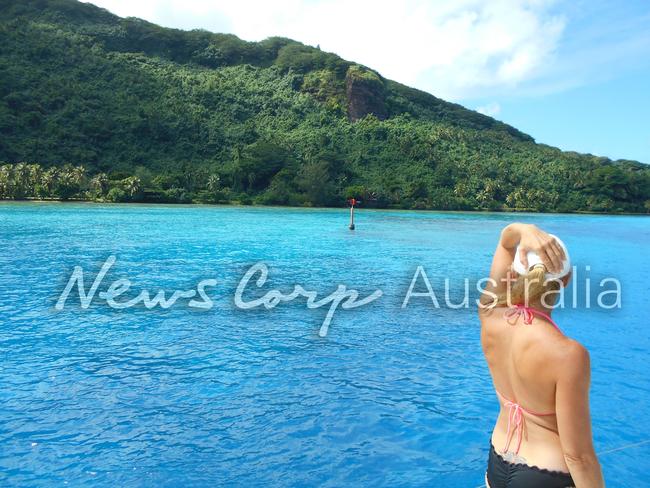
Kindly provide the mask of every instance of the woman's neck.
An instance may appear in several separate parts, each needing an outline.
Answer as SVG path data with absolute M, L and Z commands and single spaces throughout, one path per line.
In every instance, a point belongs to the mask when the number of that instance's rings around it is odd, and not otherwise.
M 536 299 L 534 300 L 530 300 L 528 303 L 527 307 L 530 308 L 537 310 L 546 314 L 550 316 L 552 313 L 554 309 L 554 307 L 543 304 L 542 300 L 540 299 Z

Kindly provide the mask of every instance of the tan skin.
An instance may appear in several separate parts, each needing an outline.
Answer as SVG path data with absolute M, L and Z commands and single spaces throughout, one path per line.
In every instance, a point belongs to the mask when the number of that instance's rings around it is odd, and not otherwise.
M 589 406 L 590 365 L 588 352 L 582 345 L 560 333 L 546 320 L 536 316 L 531 325 L 524 325 L 521 316 L 513 327 L 504 318 L 504 307 L 488 309 L 481 307 L 479 313 L 481 324 L 481 342 L 495 388 L 507 398 L 534 412 L 556 414 L 549 416 L 535 416 L 524 413 L 524 433 L 518 457 L 511 453 L 501 453 L 506 443 L 506 433 L 508 421 L 508 411 L 500 398 L 501 408 L 492 436 L 493 446 L 507 459 L 552 470 L 570 472 L 577 488 L 602 488 L 604 484 L 600 466 L 593 447 Z M 524 250 L 537 252 L 550 272 L 560 271 L 564 255 L 561 246 L 545 232 L 533 225 L 511 224 L 503 230 L 493 258 L 490 276 L 496 285 L 487 287 L 482 302 L 491 304 L 494 294 L 504 293 L 517 246 L 521 245 Z M 538 300 L 527 305 L 550 315 L 553 311 Z M 516 444 L 515 434 L 509 450 L 514 452 Z

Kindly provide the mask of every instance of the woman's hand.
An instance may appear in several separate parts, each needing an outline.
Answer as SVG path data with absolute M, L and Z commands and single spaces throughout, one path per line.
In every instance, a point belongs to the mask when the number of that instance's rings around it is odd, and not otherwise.
M 525 268 L 528 269 L 528 264 L 527 253 L 532 250 L 539 255 L 548 271 L 555 273 L 562 271 L 562 264 L 566 257 L 564 251 L 557 241 L 547 233 L 533 225 L 527 225 L 521 224 L 519 244 L 520 252 L 520 259 Z
M 480 299 L 484 303 L 493 303 L 497 296 L 507 291 L 507 283 L 512 281 L 511 270 L 513 261 L 515 257 L 515 250 L 519 244 L 522 248 L 520 254 L 523 266 L 528 270 L 527 251 L 536 251 L 549 272 L 558 272 L 562 270 L 562 263 L 566 257 L 562 248 L 551 236 L 534 225 L 519 223 L 513 223 L 504 228 L 493 257 L 489 280 L 485 287 L 484 296 Z

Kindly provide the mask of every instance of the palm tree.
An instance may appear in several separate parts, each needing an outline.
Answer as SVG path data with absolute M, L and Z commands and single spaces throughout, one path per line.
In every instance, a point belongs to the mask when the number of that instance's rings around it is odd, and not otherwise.
M 26 194 L 29 189 L 29 170 L 26 164 L 21 162 L 14 165 L 13 172 L 14 198 L 24 198 Z
M 78 187 L 75 183 L 76 178 L 73 172 L 73 168 L 69 165 L 65 165 L 58 174 L 58 176 L 55 187 L 59 197 L 64 200 L 68 199 L 78 191 Z
M 0 166 L 0 198 L 12 198 L 13 196 L 12 171 L 12 167 L 9 163 L 4 165 Z
M 242 154 L 242 149 L 237 146 L 232 150 L 233 163 L 233 167 L 231 172 L 232 178 L 232 186 L 233 190 L 237 191 L 241 188 L 242 170 L 241 166 Z
M 81 189 L 84 185 L 86 178 L 86 170 L 84 166 L 80 165 L 75 167 L 71 169 L 71 175 L 73 183 Z
M 41 179 L 42 179 L 43 171 L 40 164 L 28 164 L 29 180 L 29 184 L 32 190 L 31 194 L 35 195 L 36 191 L 40 186 L 42 184 Z
M 91 187 L 95 192 L 98 196 L 103 197 L 106 195 L 108 189 L 109 181 L 107 175 L 104 173 L 99 173 L 93 177 L 90 183 Z
M 211 192 L 216 192 L 220 187 L 221 182 L 220 181 L 220 176 L 216 174 L 213 174 L 208 177 L 207 184 L 207 189 Z
M 138 194 L 141 190 L 141 181 L 139 177 L 135 176 L 131 176 L 123 180 L 125 190 L 130 197 L 132 198 Z
M 54 189 L 56 185 L 58 178 L 59 172 L 57 168 L 51 167 L 42 174 L 41 180 L 44 191 L 46 197 L 53 197 Z

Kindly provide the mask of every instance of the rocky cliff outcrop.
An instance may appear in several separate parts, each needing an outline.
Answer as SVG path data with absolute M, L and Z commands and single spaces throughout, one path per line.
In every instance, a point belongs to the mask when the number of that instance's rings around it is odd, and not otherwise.
M 345 82 L 346 86 L 347 110 L 349 120 L 354 122 L 369 114 L 372 114 L 381 120 L 386 119 L 388 115 L 385 102 L 385 88 L 384 83 L 377 73 L 357 65 L 353 65 L 348 69 Z

